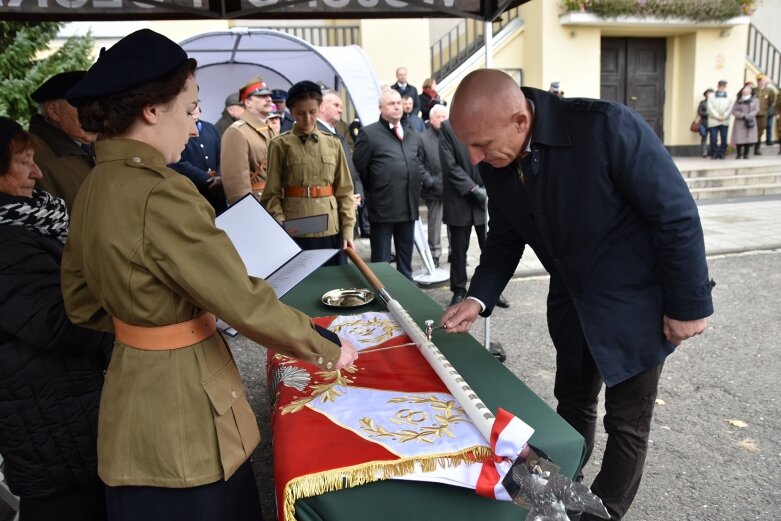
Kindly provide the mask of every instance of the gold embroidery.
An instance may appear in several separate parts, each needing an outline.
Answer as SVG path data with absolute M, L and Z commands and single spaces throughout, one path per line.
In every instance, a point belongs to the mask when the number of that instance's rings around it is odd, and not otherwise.
M 375 343 L 379 344 L 393 337 L 394 333 L 399 334 L 403 332 L 399 325 L 392 319 L 383 319 L 378 316 L 373 316 L 369 321 L 362 320 L 361 316 L 356 316 L 355 320 L 348 322 L 347 321 L 337 324 L 331 324 L 329 329 L 335 333 L 339 334 L 341 330 L 346 330 L 346 333 L 356 337 L 363 337 L 358 340 L 363 344 L 370 343 Z M 378 329 L 382 333 L 378 336 L 374 336 Z
M 294 400 L 289 404 L 282 408 L 282 414 L 295 413 L 311 402 L 319 398 L 322 403 L 329 401 L 334 402 L 338 396 L 342 394 L 337 388 L 338 386 L 347 387 L 355 381 L 341 372 L 355 373 L 359 369 L 355 366 L 351 366 L 340 370 L 330 371 L 320 371 L 315 374 L 323 379 L 321 383 L 311 385 L 312 390 L 310 395 L 301 397 Z
M 387 403 L 430 404 L 431 408 L 442 412 L 434 415 L 434 421 L 427 425 L 422 424 L 429 421 L 429 414 L 424 410 L 417 410 L 406 408 L 398 410 L 391 420 L 394 424 L 414 426 L 416 429 L 404 429 L 397 431 L 390 431 L 381 425 L 377 425 L 371 418 L 365 417 L 360 420 L 361 427 L 369 433 L 370 437 L 379 438 L 392 438 L 402 443 L 417 441 L 425 443 L 435 443 L 437 438 L 449 437 L 454 438 L 454 434 L 449 428 L 452 424 L 469 421 L 465 416 L 465 412 L 454 400 L 442 401 L 435 396 L 431 395 L 427 397 L 405 397 L 389 399 Z

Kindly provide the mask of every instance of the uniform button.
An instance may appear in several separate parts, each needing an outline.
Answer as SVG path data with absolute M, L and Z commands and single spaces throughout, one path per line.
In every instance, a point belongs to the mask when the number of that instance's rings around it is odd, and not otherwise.
M 319 365 L 321 365 L 323 363 L 324 359 L 322 356 L 319 356 L 316 360 L 316 364 Z
M 330 370 L 333 366 L 333 363 L 329 361 L 326 365 L 325 367 Z
M 132 158 L 132 161 L 135 163 L 141 163 L 142 161 L 142 159 L 140 157 L 136 156 Z
M 204 144 L 200 144 L 200 147 L 203 148 L 204 148 Z
M 233 398 L 237 398 L 237 392 L 234 390 L 231 391 L 231 395 Z
M 209 157 L 210 156 L 205 155 L 205 157 L 204 155 L 205 159 L 207 159 L 208 161 Z

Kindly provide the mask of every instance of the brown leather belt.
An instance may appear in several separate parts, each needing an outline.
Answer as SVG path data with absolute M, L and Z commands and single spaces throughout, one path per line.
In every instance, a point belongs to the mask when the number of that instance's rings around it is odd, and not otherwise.
M 130 347 L 143 350 L 172 350 L 194 345 L 210 337 L 216 330 L 216 319 L 214 314 L 205 312 L 199 316 L 189 321 L 164 326 L 148 327 L 128 324 L 115 317 L 112 317 L 115 331 L 116 340 Z
M 334 194 L 333 186 L 289 186 L 284 188 L 284 197 L 294 197 L 315 198 L 331 196 Z
M 261 192 L 265 189 L 266 183 L 266 181 L 261 179 L 262 180 L 255 181 L 251 181 L 251 190 L 254 192 Z

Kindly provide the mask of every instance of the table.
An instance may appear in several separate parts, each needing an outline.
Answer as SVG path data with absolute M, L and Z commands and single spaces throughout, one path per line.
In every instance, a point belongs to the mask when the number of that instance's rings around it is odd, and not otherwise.
M 516 521 L 524 519 L 522 511 L 512 503 L 487 499 L 476 495 L 473 490 L 433 483 L 386 480 L 296 501 L 296 520 L 301 521 L 394 521 L 419 519 L 457 521 L 489 520 L 494 521 Z M 560 467 L 563 474 L 573 477 L 581 465 L 585 452 L 584 439 L 470 335 L 447 334 L 437 329 L 433 338 L 434 342 L 490 409 L 495 412 L 499 406 L 513 413 L 536 430 L 530 442 L 545 451 Z M 370 287 L 356 267 L 350 266 L 320 268 L 283 297 L 282 301 L 312 316 L 326 316 L 336 314 L 334 309 L 321 304 L 320 298 L 325 292 L 337 288 Z M 400 302 L 418 324 L 422 325 L 426 319 L 439 320 L 443 309 L 387 263 L 375 263 L 370 266 L 392 296 Z M 368 305 L 340 310 L 349 312 L 386 311 L 384 304 L 378 297 Z

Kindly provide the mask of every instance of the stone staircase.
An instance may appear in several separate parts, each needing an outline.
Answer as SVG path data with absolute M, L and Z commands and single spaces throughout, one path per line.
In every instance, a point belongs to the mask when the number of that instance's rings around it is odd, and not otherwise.
M 728 159 L 722 160 L 687 158 L 676 158 L 675 160 L 695 200 L 712 199 L 723 199 L 741 197 L 773 195 L 781 195 L 781 156 L 769 156 L 777 153 L 777 148 L 764 147 L 763 156 L 752 156 L 747 160 Z

